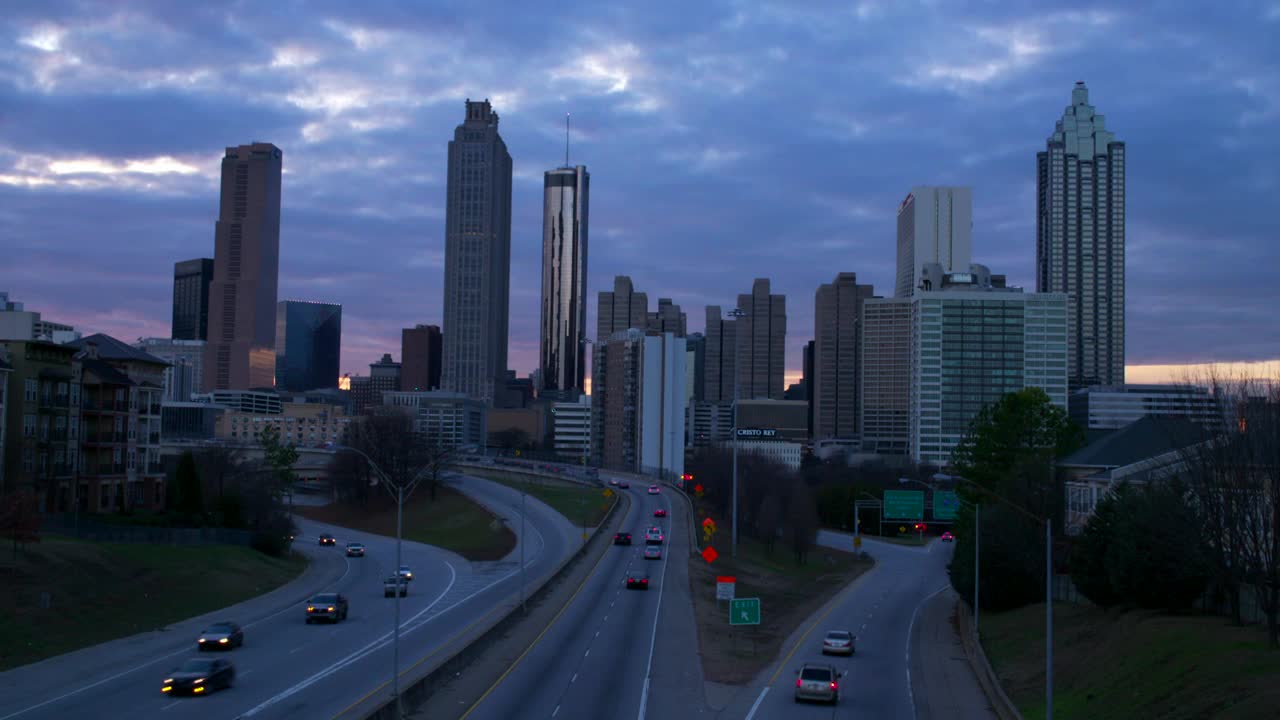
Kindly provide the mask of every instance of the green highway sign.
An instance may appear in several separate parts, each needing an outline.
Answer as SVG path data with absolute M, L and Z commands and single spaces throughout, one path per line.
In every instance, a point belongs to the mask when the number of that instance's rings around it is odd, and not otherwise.
M 761 615 L 760 598 L 738 598 L 730 601 L 730 625 L 760 625 Z
M 960 501 L 956 493 L 952 491 L 945 491 L 935 490 L 933 496 L 933 512 L 934 520 L 941 521 L 947 521 L 954 520 L 958 513 L 960 506 Z
M 885 490 L 883 496 L 883 519 L 892 519 L 922 520 L 924 516 L 924 491 L 901 491 Z

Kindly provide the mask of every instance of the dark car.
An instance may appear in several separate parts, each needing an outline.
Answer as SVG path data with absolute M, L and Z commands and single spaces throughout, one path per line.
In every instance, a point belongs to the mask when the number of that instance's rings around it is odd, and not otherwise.
M 191 658 L 181 666 L 168 674 L 162 684 L 162 692 L 168 694 L 208 694 L 219 689 L 232 687 L 235 679 L 235 668 L 229 660 L 223 659 Z
M 668 514 L 667 510 L 660 508 L 653 511 L 653 517 L 658 518 L 667 518 Z
M 954 541 L 954 536 L 950 531 L 944 532 L 941 536 L 941 542 L 950 542 Z
M 617 486 L 623 489 L 629 489 L 630 486 L 628 481 L 624 480 L 620 480 Z
M 389 577 L 384 582 L 384 597 L 394 597 L 398 592 L 400 597 L 406 597 L 408 592 L 409 584 L 406 578 L 398 574 Z
M 352 542 L 346 544 L 346 557 L 364 557 L 366 552 L 365 546 L 361 543 Z
M 632 535 L 628 532 L 620 532 L 615 534 L 614 541 L 614 545 L 632 545 Z
M 632 589 L 647 590 L 649 587 L 649 575 L 646 573 L 638 573 L 636 574 L 629 574 L 626 579 L 626 589 Z
M 319 535 L 319 545 L 324 546 L 336 546 L 336 539 L 333 535 L 326 533 Z
M 349 608 L 347 599 L 344 595 L 337 593 L 322 593 L 314 596 L 308 600 L 306 608 L 306 620 L 308 624 L 320 620 L 327 620 L 331 622 L 337 622 L 346 620 Z
M 200 632 L 197 643 L 199 650 L 228 649 L 243 646 L 243 630 L 238 624 L 228 621 L 223 621 L 212 624 Z

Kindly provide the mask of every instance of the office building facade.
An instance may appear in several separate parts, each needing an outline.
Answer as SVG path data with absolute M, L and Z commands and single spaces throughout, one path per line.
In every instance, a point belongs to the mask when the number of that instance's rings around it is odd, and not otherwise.
M 575 167 L 564 167 L 544 173 L 541 318 L 539 380 L 542 389 L 564 393 L 579 392 L 584 388 L 586 359 L 585 342 L 590 176 L 585 167 L 580 165 Z
M 831 283 L 819 286 L 815 294 L 815 337 L 812 355 L 813 409 L 813 438 L 818 439 L 836 438 L 855 439 L 860 435 L 859 414 L 860 397 L 859 346 L 859 328 L 863 301 L 873 296 L 873 286 L 858 284 L 856 273 L 839 273 Z
M 195 394 L 200 393 L 203 383 L 203 366 L 206 342 L 202 340 L 191 340 L 160 338 L 144 338 L 135 343 L 134 347 L 167 362 L 163 377 L 163 399 L 167 402 L 189 402 Z
M 1106 129 L 1104 119 L 1088 101 L 1088 89 L 1082 81 L 1072 90 L 1072 103 L 1057 122 L 1044 151 L 1037 153 L 1037 249 L 1036 284 L 1038 292 L 1063 293 L 1070 297 L 1071 344 L 1069 362 L 1070 386 L 1073 391 L 1095 385 L 1123 385 L 1125 369 L 1125 145 Z
M 414 420 L 414 429 L 436 448 L 447 449 L 464 447 L 483 448 L 487 437 L 487 415 L 488 409 L 484 403 L 461 394 L 444 391 L 414 392 L 390 391 L 382 395 L 383 404 L 389 407 L 400 408 L 411 414 Z
M 669 298 L 659 298 L 657 310 L 651 313 L 647 313 L 646 331 L 651 334 L 671 333 L 677 337 L 687 337 L 687 314 Z
M 208 340 L 209 291 L 214 272 L 214 258 L 200 258 L 175 263 L 172 308 L 171 337 L 176 340 Z
M 342 305 L 328 303 L 292 300 L 277 303 L 276 326 L 276 387 L 283 391 L 300 392 L 319 389 L 337 388 L 340 371 Z
M 635 291 L 631 278 L 619 275 L 614 278 L 613 291 L 603 291 L 598 293 L 597 327 L 595 341 L 599 343 L 607 342 L 615 333 L 634 328 L 644 330 L 647 325 L 647 294 Z
M 912 190 L 899 207 L 897 218 L 897 267 L 895 297 L 910 297 L 918 286 L 922 269 L 925 265 L 933 263 L 940 265 L 944 272 L 966 272 L 971 263 L 972 243 L 972 190 L 967 187 L 916 186 Z
M 737 321 L 724 317 L 720 305 L 706 306 L 705 331 L 705 365 L 703 379 L 703 401 L 711 403 L 731 403 L 734 399 L 737 362 Z
M 507 368 L 511 233 L 512 159 L 498 130 L 499 118 L 488 101 L 466 101 L 466 120 L 457 127 L 448 148 L 444 298 L 442 387 L 491 405 Z
M 861 448 L 864 452 L 887 455 L 907 455 L 910 450 L 911 404 L 912 320 L 912 302 L 910 298 L 868 298 L 863 301 L 859 348 L 860 395 L 859 424 L 861 435 Z
M 399 391 L 427 391 L 438 390 L 440 386 L 442 353 L 442 336 L 439 326 L 418 324 L 413 328 L 402 328 L 401 349 L 401 373 Z
M 1068 411 L 1072 420 L 1089 434 L 1090 439 L 1124 427 L 1146 416 L 1167 417 L 1181 417 L 1198 424 L 1211 431 L 1219 431 L 1224 427 L 1225 411 L 1221 402 L 1206 388 L 1181 384 L 1128 384 L 1115 386 L 1095 386 L 1071 392 L 1068 403 Z
M 282 151 L 268 142 L 227 148 L 222 163 L 219 219 L 215 223 L 215 252 L 213 276 L 209 289 L 208 333 L 203 378 L 205 391 L 273 386 L 275 371 L 275 318 L 277 297 L 282 164 Z
M 686 342 L 672 334 L 645 335 L 643 330 L 633 328 L 616 333 L 597 349 L 592 398 L 592 458 L 600 467 L 678 478 L 683 472 L 685 437 L 685 417 Z
M 739 380 L 738 397 L 742 399 L 767 398 L 781 400 L 784 392 L 786 322 L 786 295 L 770 293 L 770 281 L 766 278 L 758 278 L 753 282 L 752 293 L 738 295 L 738 309 L 744 313 L 737 321 L 737 371 Z
M 580 463 L 590 459 L 591 451 L 592 411 L 592 401 L 590 396 L 582 395 L 574 402 L 557 402 L 552 405 L 552 440 L 554 452 L 569 462 Z

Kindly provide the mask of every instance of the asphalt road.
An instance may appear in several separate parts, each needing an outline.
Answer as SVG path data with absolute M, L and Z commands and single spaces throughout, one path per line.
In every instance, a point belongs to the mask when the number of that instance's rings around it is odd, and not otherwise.
M 508 720 L 514 718 L 541 718 L 599 720 L 644 718 L 646 706 L 655 689 L 649 685 L 654 663 L 660 660 L 653 654 L 659 630 L 657 622 L 665 591 L 672 518 L 657 519 L 652 516 L 656 508 L 673 509 L 668 489 L 657 495 L 648 495 L 645 484 L 632 481 L 629 491 L 633 501 L 620 530 L 633 532 L 633 546 L 611 546 L 559 616 L 504 676 L 463 717 L 469 720 Z M 662 560 L 644 560 L 644 530 L 654 525 L 662 527 L 667 537 Z M 625 590 L 627 573 L 646 571 L 651 575 L 649 591 Z M 696 637 L 683 639 L 696 644 Z
M 952 546 L 936 542 L 922 548 L 867 541 L 863 548 L 876 559 L 876 566 L 867 573 L 808 624 L 783 649 L 788 655 L 721 717 L 745 717 L 751 720 L 781 718 L 876 718 L 882 720 L 915 720 L 915 705 L 910 674 L 913 626 L 924 603 L 947 584 L 946 569 Z M 828 663 L 848 674 L 840 680 L 840 700 L 837 706 L 800 704 L 794 702 L 795 672 L 806 662 Z M 821 655 L 821 639 L 827 629 L 847 629 L 857 636 L 855 656 L 851 657 Z M 849 549 L 848 537 L 821 531 L 818 543 L 841 549 Z
M 301 519 L 298 547 L 320 563 L 339 565 L 318 587 L 299 588 L 296 597 L 281 598 L 269 607 L 255 607 L 251 615 L 228 617 L 246 626 L 244 647 L 226 653 L 237 668 L 236 687 L 204 697 L 168 697 L 159 692 L 165 673 L 188 658 L 197 656 L 194 633 L 151 633 L 137 642 L 116 642 L 0 675 L 0 720 L 143 718 L 260 718 L 331 717 L 372 693 L 388 693 L 385 685 L 392 673 L 395 600 L 383 596 L 382 582 L 395 568 L 395 539 L 336 528 Z M 455 634 L 499 604 L 512 602 L 519 591 L 519 548 L 502 561 L 476 564 L 431 546 L 407 542 L 403 546 L 403 560 L 416 574 L 407 597 L 401 601 L 400 668 L 407 668 L 448 641 Z M 551 571 L 575 549 L 567 541 L 574 529 L 556 511 L 530 498 L 527 504 L 526 571 L 531 578 Z M 304 599 L 317 591 L 337 591 L 349 596 L 349 620 L 333 625 L 306 625 Z M 463 478 L 455 483 L 499 514 L 511 518 L 514 532 L 520 532 L 518 492 L 513 505 L 507 488 L 485 481 Z M 364 542 L 369 552 L 365 558 L 344 558 L 342 545 L 350 541 Z M 315 537 L 327 530 L 338 538 L 339 547 L 317 547 Z

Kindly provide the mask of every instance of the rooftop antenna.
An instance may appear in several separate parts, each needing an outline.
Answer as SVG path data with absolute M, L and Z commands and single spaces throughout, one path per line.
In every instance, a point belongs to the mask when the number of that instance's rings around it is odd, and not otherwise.
M 565 166 L 566 168 L 570 167 L 569 162 L 569 143 L 570 117 L 570 113 L 566 112 L 566 157 Z

